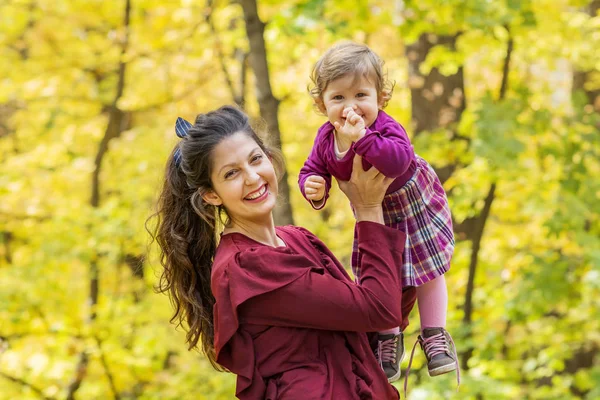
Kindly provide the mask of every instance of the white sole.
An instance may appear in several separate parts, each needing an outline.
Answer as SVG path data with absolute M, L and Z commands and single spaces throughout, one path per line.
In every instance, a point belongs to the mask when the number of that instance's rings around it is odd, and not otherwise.
M 429 374 L 431 377 L 440 375 L 456 370 L 456 362 L 454 362 L 454 363 L 441 366 L 432 370 L 429 370 Z

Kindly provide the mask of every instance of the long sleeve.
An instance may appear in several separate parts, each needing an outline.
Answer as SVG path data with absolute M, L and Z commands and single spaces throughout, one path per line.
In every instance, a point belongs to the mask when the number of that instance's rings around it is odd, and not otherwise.
M 331 174 L 328 172 L 325 161 L 323 158 L 324 153 L 321 147 L 321 138 L 323 134 L 322 128 L 320 130 L 316 137 L 310 154 L 300 171 L 299 174 L 298 182 L 300 190 L 304 198 L 308 200 L 314 209 L 322 209 L 325 205 L 328 198 L 332 179 Z M 313 201 L 307 199 L 305 193 L 304 185 L 307 179 L 310 175 L 317 175 L 323 177 L 325 180 L 325 193 L 322 201 L 319 202 L 317 207 Z
M 340 280 L 323 273 L 321 269 L 305 265 L 305 272 L 285 286 L 249 299 L 239 306 L 238 310 L 241 321 L 256 324 L 333 330 L 356 331 L 373 331 L 391 328 L 400 325 L 402 318 L 402 291 L 399 273 L 402 263 L 402 253 L 405 240 L 405 235 L 397 230 L 378 224 L 369 222 L 359 222 L 357 227 L 359 248 L 363 255 L 361 269 L 361 287 L 350 281 Z
M 415 156 L 414 150 L 404 129 L 399 123 L 390 118 L 374 130 L 368 129 L 365 135 L 354 144 L 354 151 L 361 156 L 387 177 L 396 178 L 402 175 L 406 172 Z

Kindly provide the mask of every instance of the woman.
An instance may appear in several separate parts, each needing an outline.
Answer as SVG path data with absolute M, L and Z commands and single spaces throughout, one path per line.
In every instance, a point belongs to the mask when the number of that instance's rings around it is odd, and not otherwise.
M 272 212 L 275 206 L 278 186 L 274 164 L 278 165 L 276 155 L 265 146 L 249 125 L 248 117 L 238 109 L 227 106 L 197 117 L 193 126 L 179 118 L 176 132 L 182 138 L 168 162 L 157 214 L 159 221 L 154 235 L 161 248 L 161 261 L 164 267 L 159 289 L 168 292 L 175 307 L 174 319 L 178 324 L 187 323 L 187 342 L 191 349 L 201 340 L 204 352 L 216 368 L 223 367 L 237 375 L 236 396 L 240 399 L 399 399 L 398 391 L 389 384 L 370 347 L 366 332 L 407 325 L 407 316 L 414 303 L 414 290 L 401 291 L 400 272 L 405 233 L 383 226 L 382 199 L 391 180 L 372 168 L 368 171 L 355 167 L 351 180 L 339 185 L 354 206 L 358 225 L 358 240 L 362 258 L 361 287 L 354 284 L 338 261 L 321 241 L 305 229 L 293 226 L 275 227 Z M 224 227 L 218 242 L 219 223 L 224 217 Z M 356 156 L 354 166 L 360 166 L 361 158 Z

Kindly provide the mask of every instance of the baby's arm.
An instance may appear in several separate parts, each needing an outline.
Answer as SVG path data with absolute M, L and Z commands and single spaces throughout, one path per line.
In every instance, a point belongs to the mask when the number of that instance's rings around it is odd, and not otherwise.
M 328 197 L 331 186 L 331 177 L 326 168 L 325 163 L 321 156 L 322 152 L 319 148 L 318 140 L 320 135 L 318 134 L 310 154 L 300 171 L 298 181 L 300 189 L 303 195 L 311 204 L 314 209 L 320 209 L 324 207 Z
M 359 140 L 355 144 L 354 150 L 382 173 L 388 177 L 397 178 L 406 172 L 415 156 L 414 150 L 406 133 L 403 127 L 395 121 L 391 120 L 383 125 L 381 131 L 371 131 L 368 127 L 366 134 Z

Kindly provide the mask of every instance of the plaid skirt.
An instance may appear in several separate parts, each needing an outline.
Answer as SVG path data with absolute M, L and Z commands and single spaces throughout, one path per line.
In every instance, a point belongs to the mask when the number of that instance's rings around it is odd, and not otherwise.
M 407 183 L 395 192 L 386 195 L 383 201 L 383 208 L 385 225 L 406 232 L 407 236 L 404 252 L 404 261 L 401 274 L 403 286 L 419 286 L 434 279 L 449 270 L 455 244 L 454 239 L 451 215 L 445 192 L 433 168 L 423 158 L 417 157 L 417 167 L 415 173 Z M 358 251 L 357 234 L 355 228 L 352 258 L 352 269 L 358 283 L 360 283 L 360 255 Z

